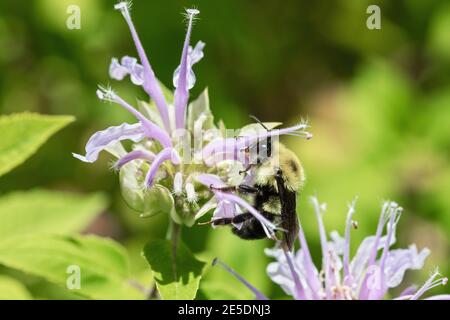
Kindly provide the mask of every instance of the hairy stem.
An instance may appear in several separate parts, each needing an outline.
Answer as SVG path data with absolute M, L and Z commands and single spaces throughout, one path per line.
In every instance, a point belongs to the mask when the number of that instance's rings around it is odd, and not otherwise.
M 166 235 L 166 240 L 171 240 L 172 246 L 172 268 L 174 275 L 175 278 L 177 278 L 176 261 L 176 257 L 178 245 L 181 234 L 181 225 L 176 223 L 171 218 L 170 220 Z M 153 283 L 149 291 L 148 298 L 149 300 L 156 299 L 158 296 L 158 291 L 156 285 L 156 283 Z
M 171 240 L 172 246 L 172 265 L 173 275 L 176 280 L 177 278 L 177 268 L 176 264 L 177 252 L 178 245 L 181 234 L 181 225 L 177 223 L 171 219 L 169 223 L 169 226 L 168 231 L 166 237 L 167 240 Z

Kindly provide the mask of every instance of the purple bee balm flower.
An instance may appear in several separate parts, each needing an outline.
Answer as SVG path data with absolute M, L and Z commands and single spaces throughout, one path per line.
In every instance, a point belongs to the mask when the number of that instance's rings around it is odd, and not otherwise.
M 141 86 L 149 96 L 151 102 L 139 101 L 136 107 L 124 99 L 111 88 L 99 86 L 96 94 L 100 100 L 118 105 L 132 114 L 137 122 L 133 124 L 126 123 L 95 133 L 87 142 L 85 155 L 72 154 L 77 158 L 86 162 L 96 162 L 101 151 L 108 151 L 117 159 L 112 167 L 119 171 L 122 192 L 127 203 L 145 216 L 150 216 L 152 208 L 148 204 L 160 200 L 152 198 L 158 192 L 148 192 L 151 187 L 152 191 L 165 192 L 163 199 L 167 199 L 168 206 L 173 206 L 169 213 L 175 222 L 190 225 L 210 210 L 215 209 L 214 217 L 229 217 L 244 211 L 251 213 L 260 221 L 266 231 L 267 236 L 273 238 L 276 227 L 249 204 L 237 195 L 210 189 L 210 185 L 236 185 L 250 178 L 237 173 L 252 162 L 249 156 L 251 150 L 264 149 L 252 147 L 258 142 L 263 146 L 263 140 L 269 137 L 274 140 L 281 135 L 292 135 L 310 138 L 310 134 L 306 130 L 307 126 L 304 122 L 288 128 L 261 131 L 262 126 L 258 124 L 251 124 L 230 135 L 224 127 L 217 127 L 209 107 L 209 100 L 207 89 L 195 100 L 189 104 L 189 90 L 194 86 L 196 78 L 192 67 L 203 58 L 205 44 L 200 41 L 193 47 L 189 46 L 194 20 L 199 13 L 197 9 L 186 9 L 187 30 L 179 66 L 175 69 L 173 77 L 174 90 L 173 94 L 157 80 L 131 18 L 129 2 L 121 1 L 114 6 L 116 10 L 120 11 L 128 26 L 137 51 L 138 58 L 125 56 L 120 59 L 113 58 L 109 68 L 109 74 L 112 79 L 121 81 L 129 76 L 132 83 Z M 132 140 L 132 150 L 127 152 L 121 143 L 125 140 Z M 273 128 L 273 124 L 267 123 L 267 127 Z M 234 154 L 226 155 L 231 150 Z
M 389 289 L 394 288 L 401 284 L 406 270 L 417 270 L 422 268 L 425 260 L 430 252 L 426 248 L 418 251 L 414 244 L 405 249 L 390 249 L 395 242 L 395 230 L 403 209 L 394 202 L 385 202 L 382 207 L 378 225 L 375 235 L 366 237 L 359 246 L 354 257 L 350 260 L 350 232 L 352 228 L 357 228 L 357 223 L 351 219 L 355 211 L 355 202 L 349 205 L 344 237 L 340 236 L 336 231 L 331 232 L 328 240 L 323 224 L 322 216 L 326 209 L 325 204 L 320 204 L 317 198 L 313 197 L 312 202 L 318 223 L 322 254 L 322 265 L 320 270 L 313 263 L 303 230 L 300 225 L 299 237 L 300 249 L 295 253 L 287 252 L 279 248 L 266 249 L 266 254 L 276 260 L 268 265 L 267 270 L 268 276 L 283 289 L 285 293 L 296 299 L 319 300 L 379 300 L 385 298 Z M 447 284 L 447 280 L 436 269 L 421 288 L 409 287 L 394 299 L 401 300 L 415 300 L 423 297 L 426 292 L 434 287 Z M 450 294 L 430 296 L 424 300 L 450 300 Z M 254 293 L 256 289 L 246 281 L 240 281 Z M 262 293 L 258 292 L 257 297 L 263 297 Z M 238 280 L 242 278 L 237 274 Z

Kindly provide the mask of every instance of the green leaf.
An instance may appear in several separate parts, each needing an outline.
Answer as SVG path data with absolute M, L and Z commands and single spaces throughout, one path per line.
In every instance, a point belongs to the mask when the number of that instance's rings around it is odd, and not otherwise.
M 47 233 L 67 234 L 81 231 L 87 227 L 94 217 L 105 209 L 107 205 L 107 200 L 102 194 L 84 195 L 80 195 L 61 192 L 56 192 L 41 190 L 33 190 L 10 193 L 0 198 L 0 241 L 10 238 L 28 234 Z
M 28 275 L 28 279 L 32 279 L 31 283 L 25 283 L 27 288 L 32 296 L 34 300 L 83 300 L 87 298 L 85 297 L 74 293 L 73 290 L 67 290 L 66 288 L 50 282 L 38 277 L 32 277 Z
M 25 287 L 25 286 L 18 281 L 10 277 L 6 276 L 0 275 L 0 300 L 28 300 L 32 299 L 30 294 Z
M 0 116 L 0 130 L 2 137 L 0 140 L 0 176 L 8 172 L 25 161 L 29 157 L 56 132 L 74 120 L 73 116 L 52 116 L 27 113 Z
M 71 266 L 78 266 L 80 271 L 80 288 L 69 291 L 82 296 L 95 299 L 144 299 L 144 294 L 130 284 L 128 265 L 128 260 L 124 248 L 117 243 L 109 239 L 92 236 L 33 235 L 10 239 L 0 242 L 0 263 L 10 268 L 16 269 L 29 274 L 41 277 L 50 282 L 65 288 L 75 274 L 68 269 Z
M 179 242 L 175 257 L 172 253 L 172 242 L 168 240 L 156 240 L 148 243 L 144 248 L 144 255 L 151 267 L 158 291 L 162 299 L 173 300 L 178 300 L 182 299 L 191 300 L 195 298 L 206 263 L 196 259 L 195 257 L 183 243 Z

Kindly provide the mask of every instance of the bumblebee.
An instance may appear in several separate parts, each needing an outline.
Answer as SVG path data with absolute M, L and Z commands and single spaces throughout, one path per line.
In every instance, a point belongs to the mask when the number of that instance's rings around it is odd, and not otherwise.
M 301 163 L 295 153 L 290 150 L 281 143 L 271 141 L 265 145 L 271 147 L 266 153 L 271 156 L 256 162 L 254 166 L 254 180 L 252 185 L 241 184 L 235 187 L 226 187 L 218 188 L 222 191 L 235 191 L 244 195 L 249 195 L 251 203 L 264 217 L 275 224 L 280 226 L 284 233 L 283 237 L 282 244 L 286 249 L 291 250 L 295 241 L 299 228 L 296 210 L 297 196 L 298 191 L 302 188 L 305 180 L 304 171 Z M 266 238 L 266 234 L 260 222 L 250 212 L 245 212 L 232 218 L 222 218 L 211 221 L 214 226 L 234 224 L 242 224 L 240 228 L 233 226 L 232 231 L 234 234 L 243 239 L 249 240 Z M 245 171 L 251 170 L 248 167 Z

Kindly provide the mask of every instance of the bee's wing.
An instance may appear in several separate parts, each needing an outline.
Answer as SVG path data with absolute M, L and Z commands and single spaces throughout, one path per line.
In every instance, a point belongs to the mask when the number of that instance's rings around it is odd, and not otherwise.
M 293 246 L 298 233 L 299 228 L 298 219 L 296 211 L 296 203 L 297 193 L 293 191 L 286 188 L 282 176 L 276 176 L 276 180 L 280 199 L 281 205 L 281 215 L 282 221 L 281 226 L 285 231 L 284 235 L 283 244 L 286 245 L 289 250 L 291 250 Z

